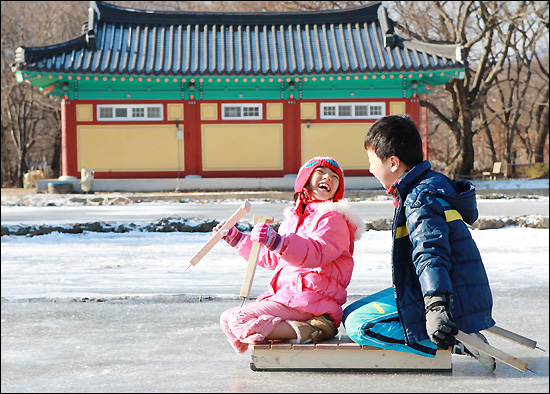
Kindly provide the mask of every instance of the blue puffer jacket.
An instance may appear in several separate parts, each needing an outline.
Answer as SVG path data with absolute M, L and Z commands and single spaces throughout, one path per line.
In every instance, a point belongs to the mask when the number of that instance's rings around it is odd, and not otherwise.
M 472 224 L 478 216 L 474 186 L 470 182 L 450 179 L 444 175 L 432 170 L 429 161 L 424 161 L 413 168 L 395 185 L 397 198 L 399 205 L 395 212 L 393 224 L 392 272 L 393 284 L 399 315 L 404 331 L 406 343 L 412 344 L 427 339 L 423 296 L 446 293 L 451 295 L 450 307 L 453 320 L 457 323 L 459 329 L 467 333 L 476 332 L 493 326 L 495 323 L 491 316 L 492 296 L 486 272 L 478 249 L 466 224 Z

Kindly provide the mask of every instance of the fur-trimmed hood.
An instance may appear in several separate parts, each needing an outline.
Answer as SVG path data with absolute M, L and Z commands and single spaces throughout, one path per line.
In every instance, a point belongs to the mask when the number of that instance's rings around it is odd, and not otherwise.
M 351 207 L 347 200 L 341 200 L 337 202 L 329 201 L 314 203 L 310 203 L 306 209 L 312 209 L 321 214 L 325 212 L 335 211 L 343 215 L 350 224 L 356 229 L 354 235 L 355 241 L 360 240 L 366 230 L 365 224 L 360 217 Z M 288 207 L 284 211 L 285 218 L 288 218 L 296 214 L 295 208 Z

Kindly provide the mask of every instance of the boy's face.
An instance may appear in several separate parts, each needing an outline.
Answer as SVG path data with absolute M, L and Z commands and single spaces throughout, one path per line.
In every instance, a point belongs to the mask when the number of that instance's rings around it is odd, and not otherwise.
M 392 156 L 384 161 L 381 160 L 372 149 L 367 149 L 367 154 L 369 159 L 370 165 L 369 171 L 379 180 L 385 189 L 387 189 L 392 186 L 395 181 L 396 181 L 403 171 L 399 171 L 399 164 L 400 160 L 396 156 Z
M 330 168 L 324 167 L 318 167 L 313 172 L 310 178 L 307 186 L 306 186 L 311 198 L 315 200 L 325 201 L 333 198 L 338 190 L 340 184 L 340 180 L 338 174 Z

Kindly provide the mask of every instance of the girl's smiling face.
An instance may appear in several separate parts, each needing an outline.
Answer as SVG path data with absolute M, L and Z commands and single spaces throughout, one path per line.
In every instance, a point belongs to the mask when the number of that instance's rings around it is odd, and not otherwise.
M 326 201 L 332 199 L 336 194 L 340 185 L 340 179 L 337 173 L 331 169 L 326 167 L 319 167 L 314 170 L 306 187 L 311 198 L 315 200 Z

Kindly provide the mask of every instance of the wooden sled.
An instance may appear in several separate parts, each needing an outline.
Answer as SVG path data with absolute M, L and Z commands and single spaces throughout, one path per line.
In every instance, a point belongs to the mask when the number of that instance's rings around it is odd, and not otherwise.
M 340 371 L 415 372 L 452 372 L 452 359 L 450 350 L 438 350 L 435 357 L 431 358 L 408 353 L 382 349 L 368 346 L 362 346 L 355 343 L 346 335 L 340 335 L 331 340 L 315 344 L 295 344 L 287 342 L 273 341 L 268 344 L 261 344 L 249 345 L 251 356 L 250 368 L 254 371 Z

